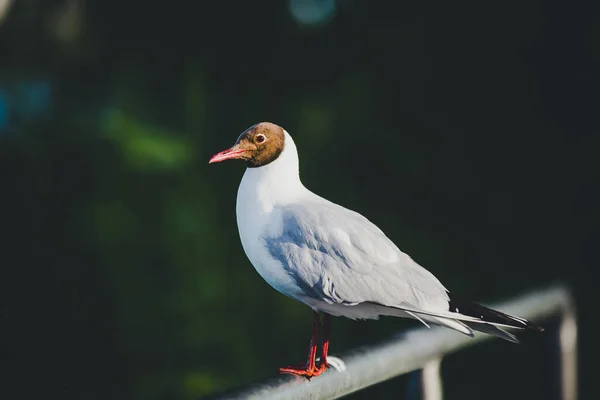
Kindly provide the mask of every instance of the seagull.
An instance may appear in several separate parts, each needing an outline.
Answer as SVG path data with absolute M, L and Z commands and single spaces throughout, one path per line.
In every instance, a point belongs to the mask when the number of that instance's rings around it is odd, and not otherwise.
M 301 366 L 280 368 L 280 372 L 312 378 L 324 372 L 328 366 L 327 358 L 332 316 L 341 316 L 353 319 L 376 319 L 380 316 L 402 317 L 416 319 L 428 327 L 432 324 L 447 327 L 472 337 L 477 330 L 518 344 L 518 338 L 501 328 L 544 330 L 525 319 L 500 312 L 455 296 L 431 273 L 398 248 L 378 227 L 362 215 L 323 198 L 307 189 L 300 180 L 297 148 L 290 134 L 280 126 L 269 122 L 263 122 L 252 126 L 243 132 L 232 147 L 216 154 L 209 160 L 209 164 L 234 159 L 244 160 L 247 166 L 238 190 L 236 206 L 237 225 L 244 252 L 260 276 L 277 291 L 312 308 L 313 326 L 307 363 Z M 321 333 L 321 357 L 317 358 L 319 330 Z M 319 312 L 323 313 L 322 325 Z

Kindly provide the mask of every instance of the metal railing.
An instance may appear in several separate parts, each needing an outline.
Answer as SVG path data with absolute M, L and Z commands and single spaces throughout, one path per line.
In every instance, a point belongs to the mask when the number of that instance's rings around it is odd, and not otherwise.
M 342 357 L 346 369 L 342 372 L 331 368 L 322 375 L 309 381 L 303 378 L 287 375 L 281 375 L 249 386 L 233 392 L 210 397 L 215 399 L 332 399 L 340 397 L 412 371 L 421 370 L 423 400 L 441 400 L 443 396 L 440 368 L 442 359 L 445 355 L 481 342 L 492 340 L 493 336 L 478 333 L 474 339 L 443 328 L 418 328 L 410 331 L 385 343 L 362 348 Z M 560 320 L 558 336 L 559 340 L 561 373 L 561 387 L 563 400 L 577 400 L 577 330 L 575 310 L 570 292 L 561 285 L 544 290 L 536 291 L 504 303 L 491 307 L 531 320 L 536 321 L 558 316 Z

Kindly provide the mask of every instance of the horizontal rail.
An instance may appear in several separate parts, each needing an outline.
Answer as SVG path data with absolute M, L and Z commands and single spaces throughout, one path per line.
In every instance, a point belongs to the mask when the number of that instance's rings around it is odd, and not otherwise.
M 361 348 L 342 357 L 346 369 L 342 372 L 330 368 L 320 376 L 309 381 L 303 378 L 289 375 L 280 375 L 233 392 L 209 397 L 213 399 L 334 399 L 400 375 L 426 367 L 424 372 L 430 374 L 434 379 L 429 390 L 440 391 L 439 398 L 441 398 L 441 382 L 436 382 L 435 377 L 439 375 L 439 363 L 443 356 L 469 346 L 494 339 L 491 335 L 477 334 L 474 339 L 445 328 L 435 327 L 431 329 L 423 328 L 413 329 L 382 343 Z M 575 317 L 571 295 L 566 288 L 559 286 L 530 293 L 491 307 L 531 320 L 542 320 L 552 316 L 563 315 L 563 322 L 559 331 L 562 361 L 563 400 L 575 400 L 576 396 L 576 330 Z M 437 399 L 437 395 L 431 393 L 427 397 Z

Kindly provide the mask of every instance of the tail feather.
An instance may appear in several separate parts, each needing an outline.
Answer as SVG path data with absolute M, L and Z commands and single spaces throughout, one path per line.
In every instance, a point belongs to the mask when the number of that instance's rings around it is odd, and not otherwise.
M 420 321 L 425 325 L 429 327 L 428 323 L 444 326 L 453 329 L 469 336 L 473 336 L 473 330 L 478 331 L 498 337 L 514 343 L 520 343 L 516 336 L 502 329 L 503 328 L 530 329 L 540 332 L 545 331 L 542 327 L 535 325 L 523 318 L 510 315 L 489 308 L 482 305 L 461 299 L 449 294 L 448 309 L 436 311 L 426 310 L 408 305 L 404 304 L 400 306 L 391 306 L 375 303 L 371 303 L 382 307 L 388 310 L 384 315 L 409 316 Z
M 464 300 L 450 294 L 449 311 L 455 313 L 480 319 L 482 323 L 497 325 L 522 329 L 530 329 L 541 332 L 545 330 L 541 327 L 531 323 L 525 319 L 500 312 L 489 308 L 479 304 Z
M 519 344 L 520 342 L 517 337 L 513 334 L 506 331 L 500 328 L 489 324 L 483 323 L 465 322 L 464 324 L 474 330 L 498 337 L 514 343 Z
M 471 328 L 465 323 L 460 321 L 447 318 L 442 318 L 429 316 L 423 318 L 427 320 L 427 321 L 433 324 L 449 328 L 457 331 L 471 337 L 475 337 Z

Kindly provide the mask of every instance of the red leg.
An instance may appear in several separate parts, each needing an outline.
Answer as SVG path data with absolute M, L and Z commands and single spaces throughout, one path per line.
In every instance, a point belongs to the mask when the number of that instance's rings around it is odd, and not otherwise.
M 323 337 L 321 353 L 320 364 L 318 368 L 314 372 L 313 376 L 317 376 L 324 372 L 328 366 L 327 361 L 327 357 L 330 338 L 331 324 L 331 315 L 324 313 L 323 330 Z
M 313 310 L 313 322 L 312 335 L 310 343 L 308 355 L 308 359 L 304 367 L 288 367 L 280 368 L 280 373 L 285 373 L 297 375 L 304 376 L 308 378 L 312 377 L 317 369 L 315 363 L 316 354 L 317 350 L 318 336 L 319 332 L 320 322 L 319 314 Z

